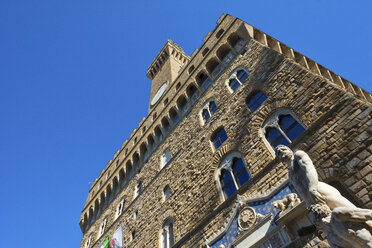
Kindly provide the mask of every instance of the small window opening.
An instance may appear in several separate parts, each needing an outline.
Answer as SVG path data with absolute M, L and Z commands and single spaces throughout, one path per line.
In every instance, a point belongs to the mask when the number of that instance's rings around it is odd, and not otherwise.
M 216 37 L 216 38 L 220 38 L 224 31 L 225 30 L 221 29 L 217 32 Z
M 188 69 L 189 74 L 196 68 L 192 65 L 189 69 L 189 71 Z
M 224 142 L 225 141 L 226 141 L 228 137 L 224 129 L 225 128 L 221 128 L 220 130 L 215 133 L 212 137 L 212 141 L 215 149 L 217 150 Z
M 209 51 L 209 48 L 205 48 L 202 53 L 203 58 Z
M 248 100 L 246 101 L 249 108 L 252 112 L 255 112 L 262 104 L 267 98 L 261 91 L 259 91 L 250 97 L 246 99 Z
M 165 201 L 170 197 L 170 193 L 171 194 L 169 185 L 168 185 L 164 187 L 163 192 L 163 200 Z

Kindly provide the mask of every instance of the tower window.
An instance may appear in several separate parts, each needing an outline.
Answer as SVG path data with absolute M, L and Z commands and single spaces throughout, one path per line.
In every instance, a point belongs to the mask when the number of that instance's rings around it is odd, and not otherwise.
M 293 117 L 291 113 L 280 113 L 275 115 L 268 119 L 267 123 L 264 128 L 265 133 L 265 137 L 272 147 L 275 148 L 279 145 L 288 145 L 292 142 L 300 135 L 305 131 L 305 127 Z
M 203 58 L 207 53 L 208 53 L 209 49 L 210 48 L 205 48 L 202 53 Z
M 188 72 L 191 73 L 193 71 L 195 67 L 192 65 L 193 66 L 189 67 Z
M 248 106 L 252 112 L 255 112 L 260 106 L 267 98 L 261 91 L 256 92 L 254 95 L 249 98 L 247 98 L 247 102 L 246 100 Z
M 216 37 L 216 38 L 220 38 L 224 31 L 225 30 L 221 29 L 217 32 Z
M 228 85 L 230 89 L 234 92 L 240 85 L 242 85 L 248 76 L 249 74 L 246 70 L 242 69 L 239 69 L 231 75 L 228 81 Z
M 217 150 L 228 137 L 224 129 L 223 128 L 221 129 L 215 133 L 212 137 L 212 141 L 215 149 Z

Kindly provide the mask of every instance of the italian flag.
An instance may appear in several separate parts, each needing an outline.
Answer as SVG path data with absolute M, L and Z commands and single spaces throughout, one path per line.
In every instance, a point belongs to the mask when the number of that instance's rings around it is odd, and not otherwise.
M 111 237 L 110 241 L 109 242 L 109 248 L 123 248 L 123 230 L 121 225 L 114 233 Z
M 112 236 L 107 236 L 105 240 L 99 247 L 100 248 L 123 248 L 123 229 L 121 225 L 114 233 Z

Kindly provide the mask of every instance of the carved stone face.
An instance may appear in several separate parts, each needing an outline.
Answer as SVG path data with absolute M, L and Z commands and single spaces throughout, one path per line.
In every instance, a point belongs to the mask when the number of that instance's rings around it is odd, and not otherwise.
M 280 145 L 276 147 L 275 151 L 276 157 L 278 157 L 279 160 L 283 162 L 290 162 L 292 160 L 293 154 L 292 150 L 288 147 L 283 145 Z

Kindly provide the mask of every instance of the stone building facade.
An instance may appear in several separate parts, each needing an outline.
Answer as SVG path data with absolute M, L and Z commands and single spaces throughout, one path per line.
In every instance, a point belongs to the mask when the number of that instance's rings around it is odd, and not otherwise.
M 312 226 L 303 203 L 291 196 L 294 191 L 288 180 L 288 168 L 276 160 L 273 148 L 279 144 L 286 144 L 294 150 L 300 149 L 306 151 L 313 160 L 321 180 L 334 186 L 358 206 L 372 208 L 372 167 L 372 141 L 371 94 L 282 43 L 239 19 L 223 14 L 218 20 L 215 29 L 207 34 L 200 48 L 194 51 L 190 57 L 172 41 L 168 40 L 148 69 L 147 75 L 152 81 L 149 109 L 148 114 L 138 125 L 92 185 L 79 222 L 83 235 L 80 248 L 99 247 L 106 238 L 117 230 L 121 232 L 124 247 L 327 247 L 324 235 Z

